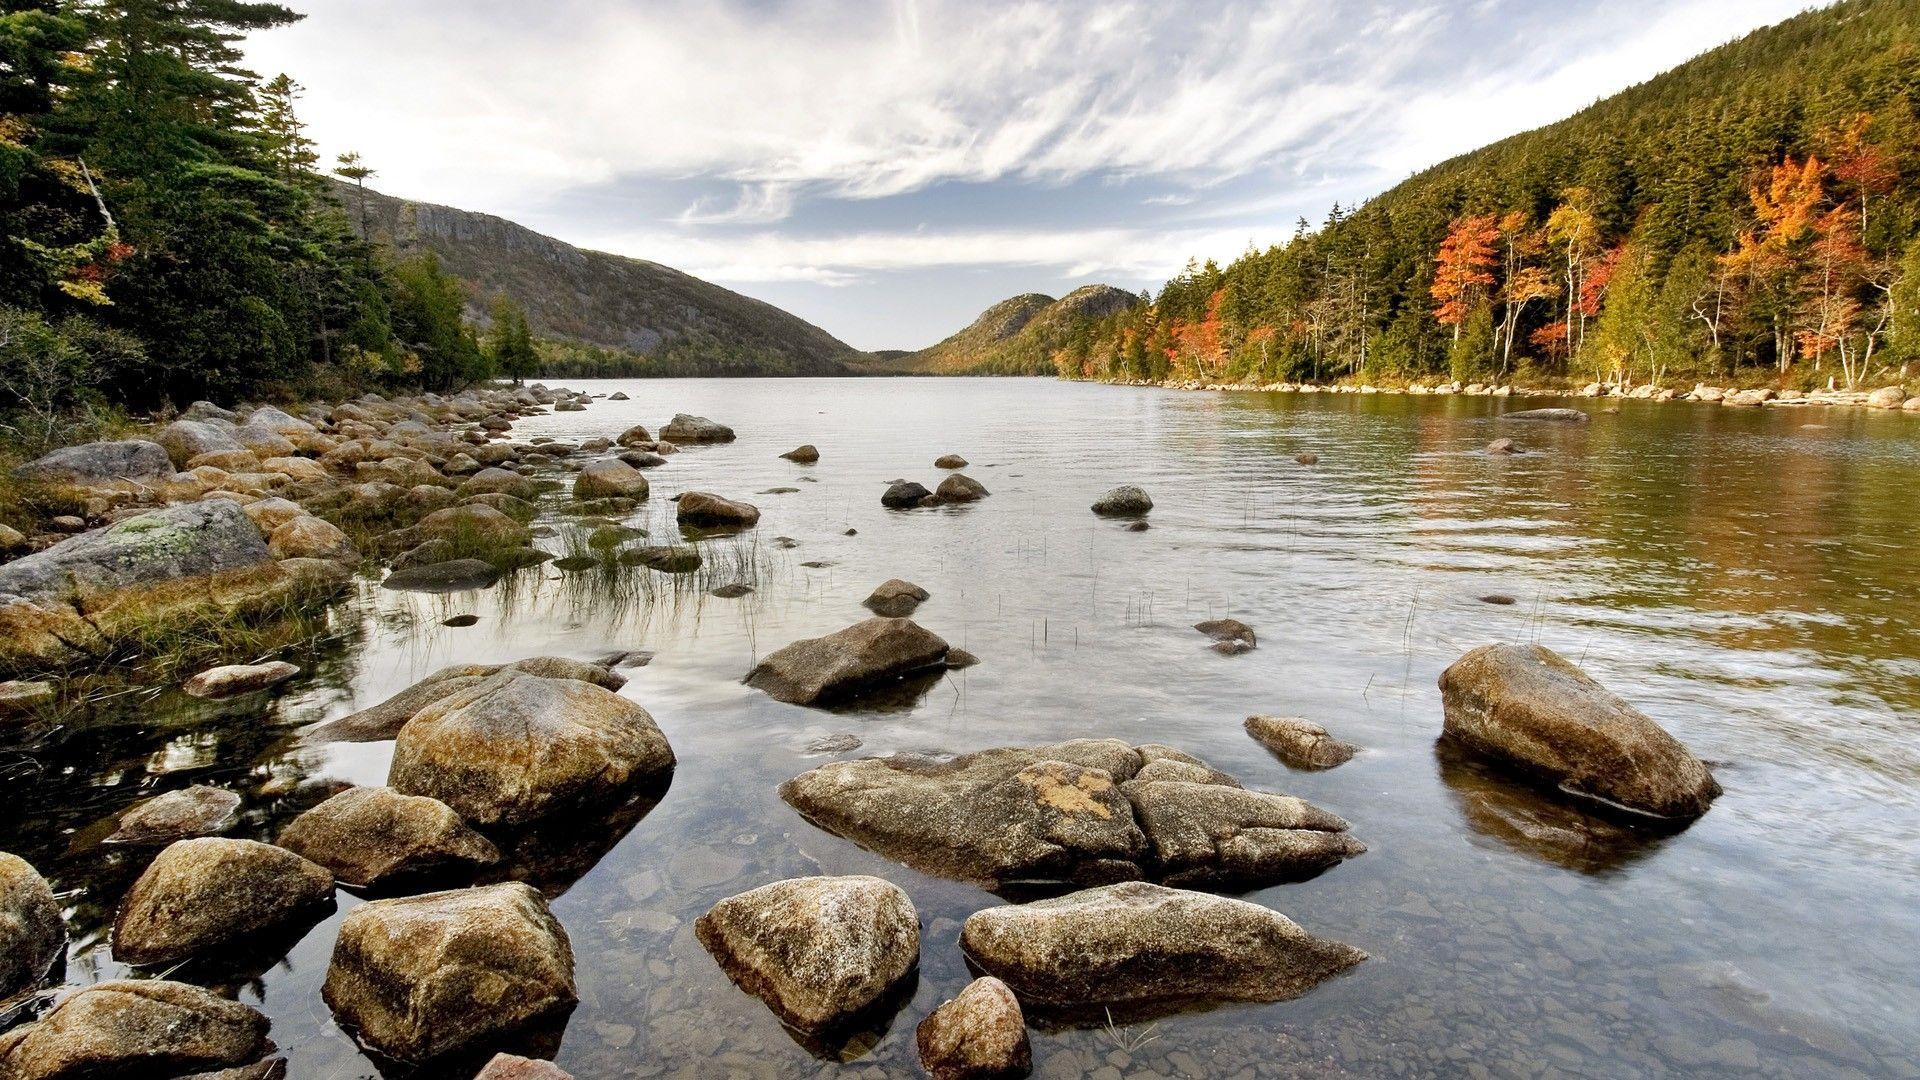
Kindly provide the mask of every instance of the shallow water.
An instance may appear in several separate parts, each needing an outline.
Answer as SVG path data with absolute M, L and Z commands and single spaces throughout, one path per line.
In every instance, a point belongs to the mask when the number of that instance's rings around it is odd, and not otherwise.
M 582 439 L 692 411 L 735 426 L 738 443 L 687 450 L 651 472 L 653 503 L 633 521 L 670 532 L 670 493 L 697 488 L 751 500 L 765 515 L 750 538 L 715 541 L 714 558 L 753 569 L 757 593 L 731 601 L 673 588 L 644 569 L 618 588 L 540 568 L 478 593 L 418 597 L 363 588 L 282 696 L 214 706 L 133 694 L 99 716 L 0 747 L 0 843 L 46 871 L 71 908 L 70 984 L 117 976 L 105 924 L 146 855 L 98 845 L 129 803 L 195 782 L 228 786 L 248 797 L 239 835 L 264 839 L 339 783 L 382 783 L 391 744 L 311 744 L 301 728 L 373 704 L 445 664 L 641 648 L 658 653 L 621 691 L 653 712 L 681 759 L 669 791 L 639 822 L 589 823 L 543 881 L 576 949 L 581 996 L 557 1059 L 578 1076 L 916 1074 L 912 1025 L 969 979 L 956 945 L 960 919 L 999 898 L 902 868 L 806 824 L 775 796 L 778 782 L 829 759 L 806 748 L 825 734 L 856 734 L 865 753 L 965 750 L 1096 735 L 1181 746 L 1256 787 L 1298 794 L 1350 820 L 1371 851 L 1314 879 L 1248 894 L 1320 934 L 1364 947 L 1373 959 L 1294 1002 L 1034 1034 L 1035 1075 L 1920 1076 L 1920 577 L 1920 419 L 1850 410 L 1743 409 L 1629 402 L 1583 426 L 1497 422 L 1498 399 L 1183 393 L 1034 380 L 923 380 L 569 382 L 634 398 L 522 421 L 514 435 Z M 1664 838 L 1626 832 L 1549 801 L 1439 749 L 1438 672 L 1475 644 L 1537 640 L 1576 660 L 1712 762 L 1727 792 L 1692 829 Z M 918 989 L 881 1039 L 825 1063 L 791 1040 L 764 1005 L 734 989 L 693 939 L 690 923 L 717 899 L 786 876 L 854 872 L 884 875 L 910 892 L 923 919 Z M 868 590 L 897 575 L 933 592 L 915 618 L 984 662 L 894 699 L 834 713 L 780 704 L 738 683 L 759 653 L 862 619 Z M 340 917 L 361 901 L 342 891 L 337 909 L 287 950 L 226 971 L 184 969 L 264 1008 L 299 1078 L 379 1074 L 332 1023 L 318 993 Z M 1367 752 L 1324 774 L 1289 772 L 1240 730 L 1250 712 L 1306 715 Z M 993 496 L 972 507 L 886 512 L 878 494 L 896 476 L 935 485 L 943 452 L 962 453 Z M 1119 482 L 1141 483 L 1157 500 L 1148 532 L 1129 532 L 1086 511 L 1094 496 Z M 1214 654 L 1190 623 L 1229 614 L 1257 628 L 1261 647 L 1237 658 Z M 798 467 L 775 456 L 804 441 L 820 446 L 820 464 Z M 1496 459 L 1480 449 L 1507 434 L 1530 452 Z M 477 626 L 438 625 L 469 611 Z

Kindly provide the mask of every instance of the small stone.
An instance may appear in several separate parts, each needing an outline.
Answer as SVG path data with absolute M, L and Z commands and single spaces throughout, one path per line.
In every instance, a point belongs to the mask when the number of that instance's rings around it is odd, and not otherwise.
M 1301 718 L 1255 715 L 1247 718 L 1244 726 L 1247 733 L 1292 768 L 1319 770 L 1335 767 L 1348 761 L 1358 752 L 1357 748 L 1330 736 L 1323 727 Z
M 875 588 L 862 605 L 880 616 L 897 618 L 912 615 L 921 603 L 929 599 L 930 595 L 925 589 L 899 578 L 888 581 Z
M 443 621 L 442 625 L 447 627 L 458 628 L 470 627 L 477 624 L 479 616 L 468 613 L 453 616 Z
M 751 594 L 756 591 L 753 586 L 742 583 L 730 583 L 716 588 L 710 591 L 710 595 L 724 599 L 731 599 L 743 597 Z
M 567 1073 L 550 1061 L 526 1058 L 501 1052 L 491 1059 L 474 1080 L 574 1080 L 573 1074 Z M 625 395 L 615 394 L 608 400 L 625 400 Z
M 883 494 L 881 500 L 883 506 L 892 509 L 906 509 L 920 506 L 931 494 L 927 488 L 916 482 L 901 480 L 892 483 Z
M 818 462 L 820 455 L 818 449 L 811 444 L 804 444 L 779 456 L 793 462 L 803 464 L 812 464 Z
M 1144 490 L 1136 486 L 1127 485 L 1111 489 L 1092 504 L 1092 510 L 1095 514 L 1105 516 L 1137 516 L 1147 514 L 1153 507 L 1153 502 Z
M 934 462 L 934 467 L 942 469 L 955 470 L 968 467 L 969 463 L 965 458 L 955 454 L 946 454 L 937 458 Z
M 953 999 L 941 1005 L 916 1029 L 917 1043 L 922 1065 L 935 1080 L 1009 1080 L 1027 1075 L 1031 1069 L 1031 1048 L 1021 1007 L 1010 988 L 998 978 L 987 976 L 975 980 Z
M 1305 466 L 1313 466 L 1318 464 L 1320 459 L 1318 453 L 1307 452 L 1296 455 L 1295 461 L 1299 464 Z
M 281 660 L 263 664 L 251 665 L 226 665 L 206 670 L 190 678 L 181 688 L 189 695 L 200 698 L 223 698 L 270 688 L 298 675 L 302 669 L 296 665 Z
M 1250 650 L 1258 644 L 1254 630 L 1245 623 L 1234 618 L 1207 620 L 1194 624 L 1194 628 L 1216 643 L 1216 650 L 1231 655 Z M 1219 649 L 1219 645 L 1228 645 L 1229 649 Z

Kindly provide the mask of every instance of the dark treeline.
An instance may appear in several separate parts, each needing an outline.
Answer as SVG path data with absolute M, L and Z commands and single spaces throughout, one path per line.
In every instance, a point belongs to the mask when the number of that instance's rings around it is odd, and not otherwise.
M 364 241 L 349 206 L 339 205 L 295 113 L 300 87 L 284 74 L 266 81 L 242 69 L 236 44 L 245 34 L 291 23 L 300 17 L 282 5 L 231 0 L 5 0 L 0 6 L 0 295 L 0 415 L 20 438 L 45 438 L 48 426 L 105 406 L 144 408 L 201 397 L 258 397 L 310 389 L 319 383 L 447 388 L 494 374 L 531 370 L 531 343 L 515 337 L 512 306 L 501 307 L 486 341 L 464 322 L 465 294 L 430 257 L 397 262 Z M 331 172 L 360 183 L 373 172 L 350 153 Z
M 1847 0 L 1746 37 L 1554 124 L 1433 167 L 1357 208 L 1335 208 L 1317 229 L 1302 220 L 1290 243 L 1246 254 L 1225 267 L 1191 264 L 1146 306 L 1091 326 L 1053 359 L 1067 377 L 1167 380 L 1502 379 L 1507 377 L 1648 382 L 1680 377 L 1846 386 L 1901 376 L 1901 365 L 1920 361 L 1920 119 L 1920 0 Z

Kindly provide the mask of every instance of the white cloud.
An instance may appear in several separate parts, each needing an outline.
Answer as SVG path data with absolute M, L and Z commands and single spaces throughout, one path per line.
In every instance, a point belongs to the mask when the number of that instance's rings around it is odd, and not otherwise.
M 765 224 L 780 221 L 789 216 L 795 204 L 794 184 L 768 182 L 741 185 L 733 205 L 717 209 L 709 199 L 698 200 L 674 219 L 682 225 L 739 224 Z

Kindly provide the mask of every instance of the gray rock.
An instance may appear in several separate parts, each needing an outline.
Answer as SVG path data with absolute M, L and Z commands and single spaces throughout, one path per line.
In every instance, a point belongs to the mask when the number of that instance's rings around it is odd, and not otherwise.
M 917 507 L 930 497 L 931 492 L 921 484 L 911 481 L 899 480 L 892 483 L 882 495 L 881 502 L 884 507 L 895 509 L 904 509 Z
M 203 785 L 197 785 L 160 795 L 136 805 L 119 818 L 116 831 L 106 839 L 106 843 L 148 846 L 166 845 L 178 840 L 223 833 L 235 823 L 242 800 L 238 793 Z
M 108 490 L 127 490 L 167 480 L 175 472 L 166 448 L 148 440 L 123 440 L 89 443 L 61 448 L 16 468 L 13 475 L 30 482 Z
M 951 1000 L 941 1005 L 917 1027 L 916 1038 L 921 1064 L 934 1080 L 1016 1080 L 1029 1074 L 1032 1065 L 1030 1044 L 1021 1007 L 1011 989 L 1002 980 L 989 976 L 976 979 Z
M 108 1080 L 112 1078 L 163 1080 L 259 1063 L 274 1050 L 267 1017 L 256 1010 L 191 985 L 161 980 L 113 980 L 89 986 L 64 999 L 40 1020 L 0 1035 L 0 1075 L 10 1080 Z M 265 1078 L 272 1071 L 238 1075 Z
M 283 661 L 272 661 L 267 663 L 244 665 L 224 665 L 202 671 L 188 679 L 182 686 L 183 691 L 193 697 L 212 699 L 229 697 L 271 688 L 297 676 L 301 670 L 297 665 Z
M 274 561 L 263 536 L 238 505 L 225 499 L 171 507 L 125 519 L 104 528 L 66 539 L 38 553 L 0 565 L 0 668 L 56 666 L 107 653 L 117 640 L 182 621 L 236 618 L 279 607 L 297 595 L 296 583 Z
M 876 588 L 862 604 L 877 615 L 893 618 L 905 617 L 913 614 L 920 604 L 930 598 L 930 594 L 920 587 L 898 578 L 887 581 Z
M 759 521 L 760 513 L 756 507 L 746 503 L 728 499 L 705 492 L 689 491 L 681 495 L 676 504 L 676 518 L 682 524 L 700 527 L 751 527 Z
M 826 700 L 849 697 L 881 684 L 943 665 L 949 646 L 943 639 L 908 619 L 873 618 L 824 637 L 797 641 L 765 657 L 744 680 L 778 700 L 794 704 L 816 704 Z
M 918 966 L 919 950 L 918 916 L 908 896 L 894 884 L 872 876 L 802 878 L 776 882 L 721 901 L 694 923 L 697 938 L 736 984 L 764 1001 L 786 1023 L 804 1032 L 821 1033 L 843 1026 L 884 1001 Z
M 170 964 L 241 937 L 283 927 L 325 903 L 332 896 L 333 878 L 327 870 L 284 849 L 248 840 L 208 837 L 177 841 L 162 851 L 123 898 L 113 925 L 113 958 L 134 966 Z
M 731 428 L 702 417 L 682 413 L 675 415 L 671 421 L 661 429 L 659 439 L 677 444 L 722 443 L 735 441 L 735 433 Z
M 655 441 L 653 437 L 643 425 L 635 425 L 622 432 L 616 440 L 618 445 L 629 447 L 650 444 Z
M 1091 1006 L 1172 1006 L 1209 1001 L 1276 1001 L 1294 998 L 1367 958 L 1352 946 L 1313 937 L 1283 915 L 1253 903 L 1140 882 L 1126 882 L 1023 905 L 990 908 L 971 915 L 962 926 L 961 947 L 975 966 L 1005 981 L 1024 1003 L 1064 1009 Z
M 1469 752 L 1540 777 L 1568 795 L 1654 818 L 1688 821 L 1703 814 L 1721 790 L 1707 766 L 1649 717 L 1608 691 L 1573 664 L 1542 646 L 1490 645 L 1473 650 L 1443 672 L 1440 681 L 1445 710 L 1444 735 Z
M 357 888 L 372 888 L 396 879 L 425 877 L 432 874 L 476 869 L 498 863 L 501 854 L 489 840 L 469 828 L 447 805 L 433 798 L 404 795 L 384 787 L 355 787 L 335 795 L 297 817 L 278 836 L 279 845 L 331 871 L 339 882 Z
M 449 561 L 409 567 L 391 572 L 381 583 L 382 588 L 390 590 L 431 593 L 446 593 L 486 588 L 496 583 L 501 576 L 501 571 L 489 562 L 476 559 L 457 559 Z
M 469 822 L 486 825 L 522 825 L 572 806 L 603 801 L 637 783 L 664 778 L 674 765 L 674 753 L 647 711 L 603 687 L 572 679 L 543 678 L 520 671 L 506 671 L 421 709 L 398 732 L 388 784 L 400 793 L 436 797 Z
M 0 720 L 28 717 L 51 706 L 57 699 L 57 691 L 52 683 L 44 681 L 0 681 Z
M 385 1055 L 412 1063 L 427 1062 L 460 1050 L 485 1046 L 566 1015 L 578 1000 L 574 977 L 574 958 L 568 936 L 538 891 L 520 882 L 370 902 L 353 910 L 342 923 L 322 992 L 337 1021 L 364 1044 Z
M 1259 886 L 1309 877 L 1367 849 L 1347 833 L 1348 823 L 1299 799 L 1203 781 L 1144 778 L 1153 770 L 1165 771 L 1167 761 L 1148 764 L 1139 776 L 1121 786 L 1150 845 L 1152 875 L 1168 884 L 1205 887 Z
M 1290 767 L 1305 770 L 1323 770 L 1343 764 L 1353 758 L 1359 749 L 1330 736 L 1323 727 L 1301 718 L 1255 715 L 1247 718 L 1244 725 L 1247 733 Z
M 649 498 L 650 486 L 644 474 L 624 461 L 615 458 L 595 462 L 582 469 L 575 479 L 572 490 L 575 498 L 588 499 L 619 497 L 643 500 Z
M 213 422 L 189 420 L 177 420 L 156 431 L 153 440 L 165 449 L 173 465 L 184 469 L 190 460 L 205 454 L 251 453 L 232 433 L 233 425 L 222 426 Z
M 1508 420 L 1578 423 L 1587 423 L 1591 418 L 1584 410 L 1570 408 L 1542 408 L 1504 413 L 1499 419 Z
M 61 906 L 45 879 L 29 863 L 10 853 L 0 852 L 0 1005 L 38 986 L 64 954 L 67 938 Z
M 1092 504 L 1091 509 L 1095 514 L 1105 516 L 1137 516 L 1147 514 L 1153 507 L 1153 502 L 1144 490 L 1136 486 L 1127 485 L 1111 489 Z

